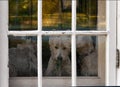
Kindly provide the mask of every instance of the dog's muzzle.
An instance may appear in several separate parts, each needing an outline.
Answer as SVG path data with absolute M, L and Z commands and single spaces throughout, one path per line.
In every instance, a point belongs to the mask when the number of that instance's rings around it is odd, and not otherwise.
M 61 55 L 59 55 L 57 59 L 57 67 L 59 67 L 60 68 L 62 64 L 62 60 L 63 60 Z
M 59 55 L 58 57 L 58 61 L 61 61 L 62 63 L 62 56 Z

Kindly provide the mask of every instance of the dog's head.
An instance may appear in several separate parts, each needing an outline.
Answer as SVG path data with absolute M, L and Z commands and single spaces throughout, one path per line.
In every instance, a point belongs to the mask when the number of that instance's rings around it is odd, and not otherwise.
M 63 61 L 69 58 L 70 51 L 71 49 L 70 50 L 71 46 L 71 41 L 69 36 L 50 36 L 49 38 L 49 42 L 51 53 L 52 58 L 54 58 L 56 60 L 63 60 Z
M 92 37 L 88 36 L 77 36 L 77 53 L 80 55 L 85 55 L 90 53 L 90 52 L 94 50 L 94 47 Z

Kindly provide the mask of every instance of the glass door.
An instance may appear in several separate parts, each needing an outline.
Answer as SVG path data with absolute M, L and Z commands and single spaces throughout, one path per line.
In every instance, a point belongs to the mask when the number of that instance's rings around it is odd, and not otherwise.
M 4 42 L 7 44 L 2 44 L 1 46 L 9 56 L 4 55 L 1 51 L 1 58 L 5 58 L 3 64 L 1 68 L 5 71 L 7 76 L 5 77 L 1 75 L 9 85 L 4 87 L 51 87 L 74 86 L 95 86 L 112 85 L 116 85 L 116 59 L 115 61 L 116 53 L 116 1 L 102 0 L 21 0 L 23 1 L 17 0 L 11 0 L 7 1 L 0 1 L 0 4 L 4 4 L 1 11 L 8 15 L 8 9 L 9 13 L 8 19 L 1 16 L 1 18 L 6 27 L 2 26 L 2 32 L 4 33 L 1 38 L 2 43 Z M 6 23 L 9 18 L 9 28 Z M 7 79 L 8 75 L 9 77 L 9 82 Z M 8 67 L 9 68 L 9 76 L 8 74 Z M 5 66 L 8 66 L 7 70 Z M 7 6 L 8 8 L 4 7 Z

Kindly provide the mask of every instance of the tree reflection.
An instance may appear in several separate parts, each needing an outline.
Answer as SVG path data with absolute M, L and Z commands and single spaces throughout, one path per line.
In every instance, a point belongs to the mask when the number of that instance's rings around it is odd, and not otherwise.
M 48 30 L 52 29 L 53 30 L 55 29 L 62 30 L 60 29 L 67 30 L 71 28 L 71 0 L 42 0 L 42 16 L 43 28 L 44 30 Z M 38 0 L 9 0 L 9 25 L 11 30 L 30 30 L 37 29 L 37 6 Z M 77 0 L 77 24 L 78 28 L 85 27 L 96 27 L 97 19 L 97 1 L 99 0 Z

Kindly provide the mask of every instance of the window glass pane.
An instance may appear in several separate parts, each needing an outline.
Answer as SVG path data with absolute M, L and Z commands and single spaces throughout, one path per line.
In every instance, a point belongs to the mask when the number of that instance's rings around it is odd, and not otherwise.
M 105 20 L 106 22 L 105 18 L 106 20 L 105 15 L 106 15 L 105 8 L 106 10 L 105 6 L 105 2 L 107 1 L 103 0 L 77 0 L 77 30 L 105 30 L 106 26 L 105 28 L 106 25 Z
M 77 84 L 81 84 L 80 80 L 81 81 L 79 78 L 82 76 L 83 77 L 83 76 L 86 77 L 99 77 L 99 76 L 103 79 L 101 80 L 105 80 L 105 60 L 106 48 L 105 50 L 106 46 L 105 48 L 106 44 L 106 40 L 105 38 L 107 37 L 103 36 L 78 36 L 76 37 L 77 43 L 76 41 L 77 53 L 77 74 L 78 78 Z M 85 79 L 84 81 L 85 83 L 83 84 L 87 85 L 87 83 L 90 84 L 87 82 L 85 82 Z M 84 79 L 86 78 L 83 78 L 83 80 Z M 94 82 L 93 84 L 95 84 Z
M 42 12 L 42 17 L 43 23 L 42 21 L 43 27 L 42 25 L 43 30 L 70 30 L 71 28 L 71 0 L 43 0 L 42 3 L 43 1 L 42 5 L 43 3 Z
M 37 0 L 9 0 L 9 30 L 36 30 L 37 28 Z
M 24 37 L 24 36 L 19 37 L 21 36 L 16 37 L 12 36 L 9 36 L 9 70 L 10 82 L 10 86 L 8 87 L 32 87 L 32 85 L 36 86 L 37 87 L 37 48 L 36 50 L 37 46 L 36 43 L 37 45 L 36 37 L 32 36 L 28 36 Z M 30 84 L 25 84 L 28 83 Z
M 42 39 L 42 61 L 43 77 L 43 87 L 61 87 L 70 86 L 71 84 L 71 78 L 70 80 L 71 72 L 71 58 L 70 54 L 71 50 L 71 40 L 70 36 L 43 36 Z

